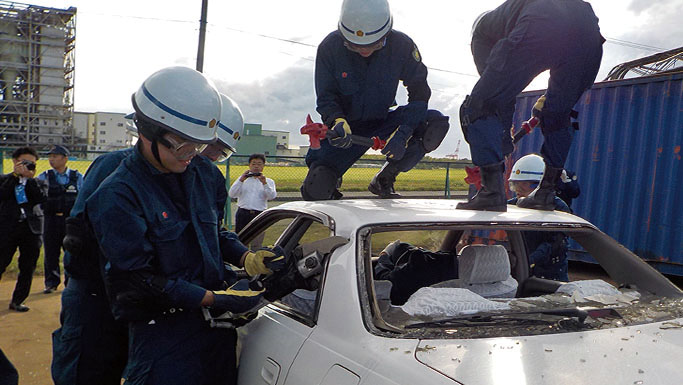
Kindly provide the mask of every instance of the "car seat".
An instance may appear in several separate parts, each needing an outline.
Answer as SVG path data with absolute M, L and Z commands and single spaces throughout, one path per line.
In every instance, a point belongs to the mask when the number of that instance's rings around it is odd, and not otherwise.
M 500 245 L 468 245 L 463 248 L 458 259 L 459 267 L 459 279 L 444 281 L 432 287 L 455 287 L 467 289 L 486 298 L 514 298 L 518 287 L 518 282 L 511 276 L 510 263 L 506 249 Z

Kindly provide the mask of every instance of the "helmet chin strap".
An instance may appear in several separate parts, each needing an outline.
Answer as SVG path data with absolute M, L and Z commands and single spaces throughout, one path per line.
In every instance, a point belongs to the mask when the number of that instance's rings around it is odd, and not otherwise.
M 151 149 L 154 157 L 162 167 L 166 168 L 161 159 L 159 153 L 158 146 L 158 142 L 156 138 L 154 138 L 151 142 Z

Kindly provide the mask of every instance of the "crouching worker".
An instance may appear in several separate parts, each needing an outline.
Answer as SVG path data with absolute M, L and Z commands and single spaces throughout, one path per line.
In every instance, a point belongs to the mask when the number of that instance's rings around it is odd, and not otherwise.
M 387 161 L 368 186 L 369 191 L 381 198 L 397 198 L 401 196 L 394 191 L 394 183 L 399 173 L 410 171 L 427 153 L 437 149 L 449 129 L 448 117 L 438 111 L 427 109 L 431 91 L 427 81 L 427 69 L 416 45 L 406 34 L 392 29 L 393 21 L 387 0 L 344 0 L 337 30 L 330 33 L 318 46 L 315 69 L 315 86 L 317 98 L 317 109 L 323 121 L 338 136 L 322 141 L 320 149 L 309 149 L 305 159 L 309 170 L 301 188 L 302 197 L 306 200 L 341 199 L 341 193 L 337 190 L 338 182 L 348 169 L 370 148 L 352 141 L 352 135 L 371 137 L 375 136 L 387 141 L 381 153 L 386 155 Z M 399 81 L 408 89 L 408 103 L 393 110 Z
M 215 204 L 216 198 L 213 174 L 206 172 L 194 158 L 205 146 L 215 140 L 217 122 L 221 115 L 221 99 L 215 87 L 199 72 L 183 67 L 170 67 L 159 71 L 147 78 L 132 98 L 139 140 L 134 151 L 86 202 L 86 213 L 103 255 L 105 277 L 115 318 L 127 321 L 129 326 L 129 359 L 125 370 L 126 384 L 233 384 L 236 380 L 236 335 L 234 329 L 212 328 L 203 318 L 202 307 L 210 307 L 216 311 L 244 312 L 256 305 L 263 293 L 252 291 L 232 277 L 224 266 L 224 261 L 247 268 L 251 275 L 276 271 L 284 257 L 268 251 L 251 253 L 240 242 L 226 242 L 221 238 Z

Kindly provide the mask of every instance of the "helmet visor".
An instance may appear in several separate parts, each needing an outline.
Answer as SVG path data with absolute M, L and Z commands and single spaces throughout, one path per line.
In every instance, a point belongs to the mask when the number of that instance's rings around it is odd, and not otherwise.
M 348 41 L 344 41 L 344 46 L 349 50 L 353 52 L 359 53 L 364 52 L 373 52 L 382 49 L 386 44 L 386 36 L 376 42 L 368 45 L 360 45 L 352 43 Z
M 233 153 L 232 149 L 221 145 L 217 143 L 209 145 L 202 151 L 202 155 L 207 157 L 214 162 L 223 162 L 227 160 Z
M 188 141 L 180 141 L 172 137 L 171 134 L 167 133 L 160 138 L 159 142 L 171 150 L 172 154 L 179 160 L 187 160 L 202 152 L 207 146 L 207 144 Z

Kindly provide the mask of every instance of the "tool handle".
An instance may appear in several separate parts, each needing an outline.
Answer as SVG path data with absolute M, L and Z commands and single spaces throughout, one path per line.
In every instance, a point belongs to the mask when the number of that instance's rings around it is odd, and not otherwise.
M 516 143 L 529 133 L 533 131 L 533 129 L 537 126 L 540 121 L 539 117 L 534 116 L 526 121 L 522 123 L 522 127 L 519 131 L 514 134 L 513 139 L 513 143 Z

